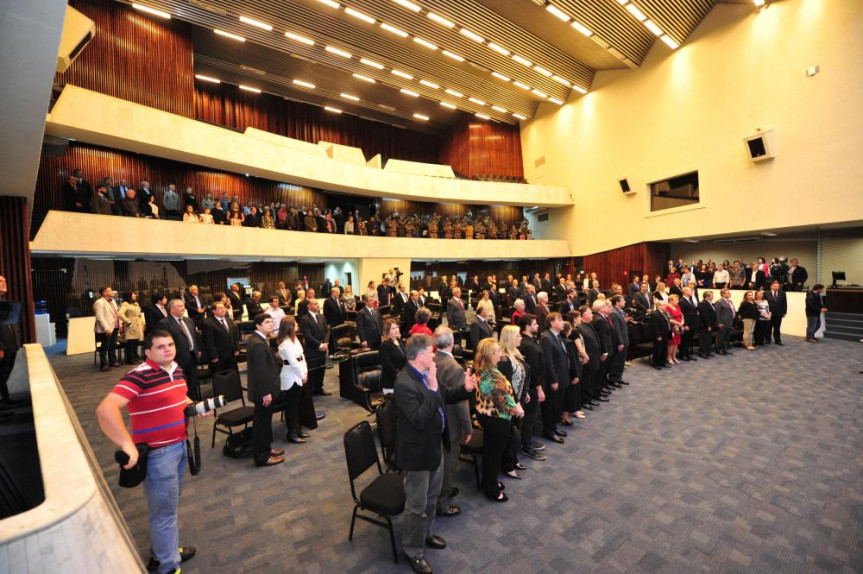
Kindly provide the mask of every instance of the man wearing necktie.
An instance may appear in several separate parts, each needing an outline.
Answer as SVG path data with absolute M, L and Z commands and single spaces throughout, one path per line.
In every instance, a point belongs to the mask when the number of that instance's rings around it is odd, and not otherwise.
M 118 310 L 113 298 L 114 293 L 111 287 L 105 286 L 100 291 L 101 297 L 95 301 L 93 307 L 95 319 L 94 331 L 97 339 L 100 343 L 99 351 L 100 361 L 100 367 L 102 371 L 108 371 L 110 367 L 119 367 L 116 356 L 116 344 L 118 336 L 122 331 L 122 323 L 119 319 Z
M 347 320 L 346 310 L 340 296 L 340 288 L 334 285 L 330 290 L 330 297 L 324 303 L 323 313 L 330 330 L 330 349 L 335 350 L 335 327 L 344 324 Z
M 331 392 L 324 390 L 324 379 L 326 359 L 329 352 L 330 328 L 327 324 L 325 319 L 320 313 L 320 307 L 317 299 L 309 299 L 308 304 L 308 312 L 299 321 L 304 340 L 304 351 L 309 371 L 307 385 L 313 394 L 329 396 Z
M 212 305 L 211 316 L 205 319 L 202 326 L 204 345 L 213 373 L 229 370 L 237 370 L 237 357 L 239 353 L 239 330 L 233 321 L 228 317 L 225 305 L 220 301 Z
M 545 400 L 541 405 L 543 420 L 543 437 L 558 443 L 563 443 L 567 433 L 556 426 L 560 420 L 563 407 L 563 396 L 570 383 L 569 375 L 570 371 L 569 356 L 564 343 L 560 335 L 563 329 L 563 318 L 558 312 L 551 312 L 546 319 L 546 327 L 540 338 L 540 345 L 544 362 L 545 381 L 543 381 Z
M 176 353 L 175 361 L 180 366 L 187 378 L 188 394 L 189 398 L 196 402 L 200 400 L 197 366 L 202 355 L 201 346 L 194 322 L 184 315 L 185 311 L 185 303 L 180 299 L 173 299 L 168 304 L 169 315 L 159 323 L 159 328 L 170 332 L 175 343 Z
M 197 285 L 191 285 L 185 300 L 185 305 L 188 311 L 188 315 L 197 326 L 202 322 L 206 310 L 199 293 L 199 289 Z
M 362 298 L 364 306 L 357 314 L 357 332 L 363 347 L 368 349 L 375 350 L 380 348 L 382 337 L 382 319 L 379 311 L 376 307 L 374 298 L 368 294 L 364 294 Z
M 731 300 L 731 292 L 728 288 L 720 290 L 721 297 L 715 304 L 717 319 L 716 353 L 722 355 L 731 355 L 730 349 L 729 338 L 736 315 L 736 311 L 733 303 Z
M 611 392 L 611 387 L 621 387 L 610 380 L 610 374 L 611 366 L 619 344 L 619 339 L 611 321 L 609 314 L 610 310 L 606 300 L 595 300 L 592 306 L 594 318 L 592 323 L 600 339 L 601 347 L 600 361 L 598 377 L 600 386 L 604 388 L 600 393 L 600 397 L 595 400 L 602 402 L 608 402 L 608 397 Z
M 772 339 L 777 345 L 782 346 L 781 337 L 781 327 L 782 321 L 787 312 L 787 300 L 785 292 L 782 289 L 779 281 L 774 280 L 770 285 L 770 289 L 765 296 L 771 314 L 770 327 L 766 332 L 765 343 L 770 345 L 772 333 Z

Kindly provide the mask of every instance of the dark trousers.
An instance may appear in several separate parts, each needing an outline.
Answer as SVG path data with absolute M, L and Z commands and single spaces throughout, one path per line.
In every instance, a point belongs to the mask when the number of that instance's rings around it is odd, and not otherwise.
M 711 354 L 713 341 L 713 331 L 707 331 L 706 329 L 702 329 L 699 333 L 699 356 L 708 356 Z
M 678 353 L 681 358 L 687 357 L 687 358 L 691 356 L 691 350 L 694 337 L 695 339 L 696 332 L 691 329 L 685 330 L 681 333 L 681 341 Z
M 263 465 L 270 456 L 272 437 L 272 406 L 265 407 L 262 403 L 255 402 L 254 408 L 252 434 L 252 451 L 255 464 L 259 466 Z
M 276 401 L 277 405 L 275 408 L 284 412 L 287 434 L 287 438 L 298 438 L 300 428 L 299 409 L 299 405 L 303 387 L 295 383 L 289 390 L 281 391 Z
M 498 476 L 501 470 L 502 459 L 511 435 L 510 431 L 511 421 L 479 414 L 478 419 L 483 429 L 484 437 L 482 460 L 482 489 L 486 496 L 493 498 L 498 498 L 500 491 L 498 484 Z
M 533 433 L 540 411 L 540 404 L 538 398 L 538 393 L 536 389 L 531 389 L 528 392 L 531 400 L 526 404 L 523 404 L 525 414 L 522 421 L 521 436 L 521 445 L 523 450 L 528 451 L 533 450 L 532 444 L 534 435 Z
M 600 395 L 598 385 L 598 370 L 596 366 L 591 367 L 590 363 L 582 365 L 582 373 L 579 384 L 583 402 L 597 399 Z
M 2 360 L 0 358 L 0 399 L 5 402 L 9 402 L 10 398 L 8 387 L 8 380 L 14 367 L 17 351 L 10 352 L 6 352 Z
M 596 375 L 598 379 L 598 385 L 600 389 L 608 387 L 610 383 L 610 376 L 611 368 L 616 354 L 612 352 L 608 354 L 608 355 L 605 361 L 599 361 L 599 369 Z
M 717 352 L 723 351 L 727 351 L 730 347 L 729 343 L 729 339 L 731 332 L 731 326 L 726 326 L 718 329 L 716 339 L 716 348 Z
M 100 344 L 99 350 L 100 366 L 103 367 L 117 364 L 116 350 L 116 346 L 119 330 L 115 328 L 112 332 L 96 333 L 97 340 Z
M 765 337 L 768 344 L 770 341 L 770 332 L 771 322 L 768 320 L 759 320 L 756 321 L 754 332 L 754 344 L 761 347 L 765 342 Z
M 312 354 L 307 351 L 305 354 L 308 361 L 308 380 L 306 385 L 311 387 L 313 394 L 321 394 L 323 391 L 326 358 L 326 354 L 320 353 L 315 350 Z
M 771 339 L 777 343 L 781 343 L 781 327 L 783 316 L 775 313 L 771 317 L 765 336 L 767 342 L 769 343 Z
M 622 380 L 623 373 L 625 368 L 625 364 L 627 353 L 627 349 L 625 346 L 622 351 L 616 353 L 609 359 L 611 362 L 609 376 L 610 380 L 616 382 Z
M 543 434 L 548 435 L 553 434 L 557 428 L 557 424 L 560 419 L 562 404 L 561 397 L 562 391 L 560 387 L 556 391 L 551 389 L 550 384 L 543 386 L 546 399 L 541 405 L 541 409 L 543 425 Z
M 136 364 L 139 360 L 138 351 L 141 341 L 136 339 L 126 340 L 125 344 L 126 364 Z
M 666 364 L 668 342 L 669 340 L 669 334 L 666 334 L 654 339 L 652 355 L 652 366 L 662 366 Z
M 521 421 L 512 418 L 510 428 L 510 437 L 507 443 L 501 462 L 501 470 L 506 473 L 516 470 L 516 465 L 518 462 L 518 450 L 521 443 L 521 432 L 520 434 Z
M 302 387 L 299 404 L 299 416 L 300 424 L 308 429 L 313 430 L 318 427 L 313 396 L 313 389 L 310 384 L 306 383 Z
M 573 413 L 582 410 L 582 389 L 584 382 L 583 376 L 579 378 L 579 383 L 570 386 L 566 389 L 564 397 L 564 409 L 566 412 Z
M 193 352 L 189 363 L 179 364 L 186 376 L 187 382 L 187 394 L 190 399 L 196 402 L 201 400 L 200 393 L 200 389 L 198 377 L 197 360 L 195 354 Z

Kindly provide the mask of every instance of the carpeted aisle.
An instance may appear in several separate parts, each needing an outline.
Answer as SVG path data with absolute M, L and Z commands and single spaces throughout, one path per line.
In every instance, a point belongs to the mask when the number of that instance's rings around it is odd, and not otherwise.
M 472 466 L 462 462 L 457 481 L 462 493 L 453 501 L 465 511 L 460 517 L 438 519 L 436 531 L 448 541 L 448 549 L 426 553 L 436 572 L 526 573 L 531 572 L 863 572 L 863 466 L 861 344 L 837 340 L 812 345 L 788 336 L 784 347 L 769 346 L 754 352 L 736 349 L 733 356 L 689 363 L 659 372 L 638 360 L 624 377 L 632 384 L 568 430 L 566 445 L 548 444 L 546 463 L 522 459 L 530 467 L 519 481 L 504 478 L 511 501 L 503 505 L 488 502 L 475 489 Z M 197 478 L 187 475 L 181 506 L 181 541 L 198 547 L 198 556 L 184 565 L 183 572 L 410 572 L 405 559 L 394 565 L 385 530 L 359 520 L 352 544 L 346 541 L 352 507 L 341 438 L 345 430 L 367 416 L 363 409 L 337 396 L 336 372 L 326 375 L 332 397 L 316 397 L 316 406 L 329 414 L 307 445 L 284 444 L 284 425 L 274 418 L 275 446 L 287 448 L 286 464 L 272 468 L 255 468 L 250 459 L 234 460 L 221 456 L 222 435 L 210 450 L 211 420 L 199 421 L 198 430 L 204 449 L 203 470 Z M 149 546 L 143 489 L 119 489 L 112 446 L 99 431 L 93 410 L 121 373 L 97 373 L 89 356 L 51 358 L 143 554 Z

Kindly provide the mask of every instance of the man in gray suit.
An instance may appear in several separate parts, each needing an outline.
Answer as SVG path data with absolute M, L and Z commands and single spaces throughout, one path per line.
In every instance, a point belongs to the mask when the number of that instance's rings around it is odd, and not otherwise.
M 623 310 L 626 305 L 626 301 L 622 295 L 614 295 L 610 300 L 612 307 L 610 317 L 612 321 L 614 328 L 618 334 L 619 344 L 615 354 L 613 355 L 609 378 L 613 382 L 623 385 L 629 385 L 622 378 L 626 363 L 627 350 L 629 345 L 629 340 L 628 325 L 625 314 Z
M 449 504 L 449 499 L 457 494 L 458 489 L 453 487 L 453 477 L 460 453 L 460 444 L 470 442 L 472 428 L 468 400 L 461 400 L 445 404 L 445 412 L 449 437 L 449 450 L 444 449 L 443 466 L 444 466 L 442 484 L 437 504 L 437 516 L 454 516 L 461 513 L 460 507 Z M 472 374 L 466 373 L 453 357 L 454 338 L 452 330 L 445 326 L 439 326 L 435 331 L 435 345 L 437 349 L 434 360 L 437 371 L 438 384 L 443 388 L 450 389 L 453 394 L 458 390 L 465 389 L 468 381 L 471 388 L 476 382 Z
M 488 312 L 487 307 L 481 306 L 477 311 L 476 319 L 471 326 L 469 337 L 469 348 L 475 350 L 478 348 L 479 341 L 486 338 L 493 338 L 493 331 L 486 315 Z
M 457 287 L 452 290 L 452 296 L 447 303 L 447 319 L 449 328 L 455 330 L 464 330 L 466 327 L 466 322 L 464 306 L 460 296 L 461 296 L 461 289 Z
M 729 338 L 736 314 L 733 302 L 731 300 L 731 291 L 726 288 L 721 290 L 721 297 L 714 305 L 716 312 L 718 326 L 716 340 L 716 353 L 722 355 L 731 355 L 729 342 Z

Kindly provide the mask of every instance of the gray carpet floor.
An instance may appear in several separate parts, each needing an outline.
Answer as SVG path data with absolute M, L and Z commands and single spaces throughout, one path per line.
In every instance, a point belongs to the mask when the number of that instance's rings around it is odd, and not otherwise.
M 508 504 L 491 504 L 476 490 L 471 465 L 461 462 L 456 481 L 462 492 L 453 502 L 463 508 L 462 516 L 437 519 L 436 531 L 449 542 L 446 551 L 429 550 L 426 556 L 437 572 L 863 572 L 863 411 L 863 346 L 833 339 L 816 345 L 786 336 L 786 344 L 678 366 L 659 372 L 637 360 L 626 372 L 631 384 L 570 429 L 566 445 L 548 444 L 548 462 L 523 461 L 529 466 L 521 481 L 507 479 Z M 184 565 L 183 572 L 409 572 L 405 558 L 394 564 L 386 530 L 359 521 L 353 542 L 347 540 L 352 505 L 341 438 L 344 432 L 367 415 L 360 407 L 338 397 L 335 371 L 326 378 L 332 397 L 316 397 L 316 406 L 328 415 L 307 445 L 284 444 L 284 425 L 274 418 L 275 446 L 287 448 L 285 465 L 255 469 L 250 459 L 234 460 L 221 455 L 222 434 L 210 450 L 211 418 L 197 424 L 204 445 L 203 468 L 198 478 L 187 475 L 180 510 L 182 543 L 196 545 L 199 555 Z M 102 374 L 93 367 L 92 356 L 50 358 L 68 394 L 143 556 L 149 546 L 143 489 L 120 489 L 112 446 L 99 430 L 93 409 L 121 375 L 117 370 Z

